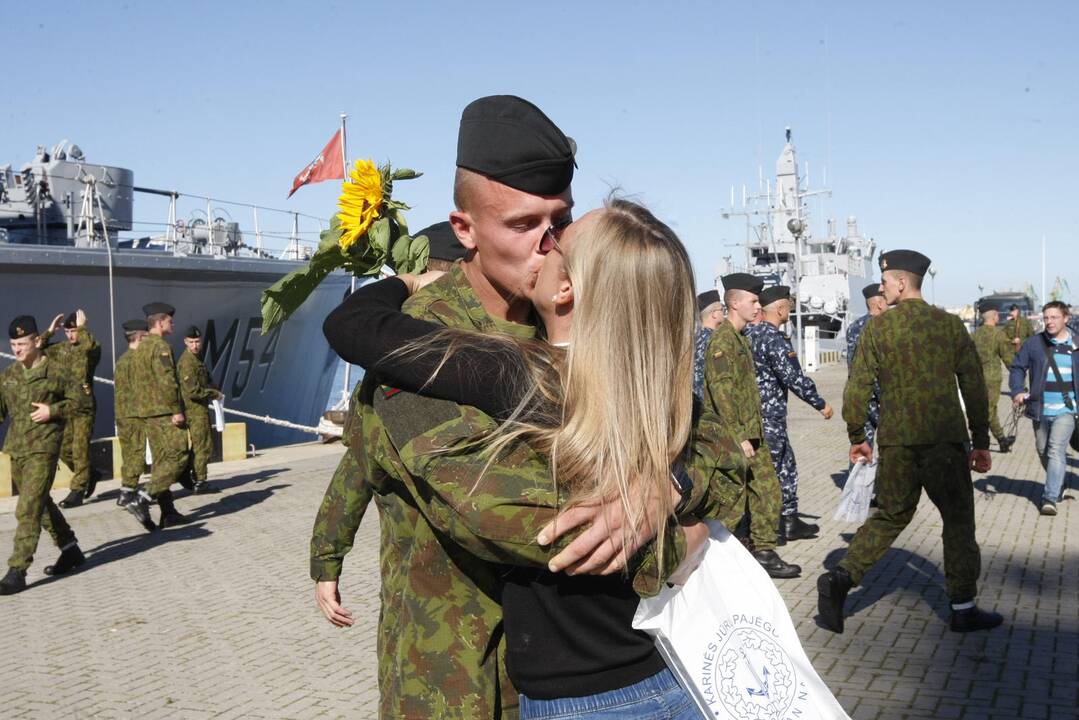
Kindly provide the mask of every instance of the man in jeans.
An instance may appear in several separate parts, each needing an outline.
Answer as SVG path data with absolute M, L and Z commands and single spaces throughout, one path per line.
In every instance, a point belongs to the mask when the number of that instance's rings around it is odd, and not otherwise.
M 1067 469 L 1066 452 L 1076 423 L 1076 402 L 1079 386 L 1072 367 L 1079 367 L 1079 350 L 1068 327 L 1069 308 L 1064 302 L 1052 301 L 1043 306 L 1044 331 L 1027 339 L 1017 354 L 1010 369 L 1009 384 L 1015 406 L 1026 404 L 1026 416 L 1032 419 L 1037 449 L 1041 462 L 1046 471 L 1045 489 L 1041 507 L 1041 515 L 1057 515 L 1056 504 L 1060 501 Z M 1030 393 L 1024 392 L 1024 385 L 1029 371 Z

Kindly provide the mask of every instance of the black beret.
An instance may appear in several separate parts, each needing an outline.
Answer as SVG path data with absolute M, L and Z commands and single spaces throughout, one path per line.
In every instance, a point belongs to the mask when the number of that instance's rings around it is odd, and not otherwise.
M 533 195 L 558 195 L 569 187 L 574 173 L 576 145 L 535 105 L 519 97 L 507 95 L 497 95 L 476 99 L 464 109 L 460 122 L 456 166 L 479 173 L 508 186 Z
M 77 317 L 75 312 L 71 312 L 65 319 L 62 324 L 62 327 L 66 329 L 75 329 L 77 326 Z
M 769 305 L 780 300 L 789 300 L 792 298 L 790 287 L 783 285 L 777 285 L 766 288 L 759 293 L 759 301 L 762 307 Z
M 193 325 L 187 328 L 184 335 L 184 339 L 198 339 L 202 337 L 202 332 L 197 326 Z
M 879 282 L 874 284 L 866 285 L 862 290 L 863 297 L 867 300 L 874 297 L 878 297 L 882 296 Z
M 9 324 L 9 339 L 19 339 L 30 335 L 37 334 L 38 330 L 34 317 L 27 315 L 19 315 Z
M 175 311 L 174 307 L 166 303 L 158 302 L 154 302 L 144 305 L 142 309 L 146 316 L 156 315 L 157 314 L 166 314 L 170 316 L 174 315 Z
M 140 331 L 144 332 L 148 331 L 148 324 L 145 319 L 138 318 L 136 319 L 130 319 L 123 322 L 122 325 L 123 330 L 128 333 Z
M 722 277 L 721 280 L 724 290 L 743 290 L 756 295 L 760 294 L 764 286 L 764 281 L 753 275 L 746 273 L 734 273 Z
M 1016 304 L 1013 304 L 1008 307 L 1009 312 L 1010 312 L 1014 310 L 1018 310 L 1019 306 Z
M 460 242 L 455 234 L 449 221 L 443 221 L 431 225 L 418 232 L 415 236 L 426 235 L 429 242 L 429 258 L 452 262 L 465 257 L 467 250 Z
M 928 270 L 931 263 L 930 259 L 917 251 L 900 249 L 882 253 L 879 258 L 879 262 L 881 271 L 898 270 L 909 272 L 919 276 L 924 276 Z
M 703 292 L 697 296 L 697 304 L 698 312 L 703 312 L 705 308 L 713 304 L 721 302 L 720 296 L 717 290 L 714 289 Z

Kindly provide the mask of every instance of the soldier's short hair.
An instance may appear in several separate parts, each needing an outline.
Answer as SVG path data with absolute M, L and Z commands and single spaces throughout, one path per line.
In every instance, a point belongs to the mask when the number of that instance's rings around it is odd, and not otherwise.
M 920 290 L 922 286 L 924 277 L 912 272 L 904 270 L 891 270 L 895 273 L 904 277 L 909 285 L 916 290 Z
M 448 272 L 452 269 L 454 262 L 437 258 L 429 258 L 426 270 L 429 271 L 437 271 Z
M 147 316 L 147 321 L 148 325 L 152 328 L 158 323 L 171 316 L 167 313 L 155 313 Z
M 720 302 L 715 302 L 706 306 L 699 314 L 700 319 L 702 322 L 713 312 L 717 310 L 722 313 L 723 309 L 723 304 Z
M 990 308 L 992 307 L 981 310 L 980 314 L 983 319 L 991 313 L 999 313 L 999 311 L 995 308 Z
M 124 335 L 127 342 L 130 343 L 138 338 L 147 334 L 146 331 L 138 330 L 132 331 L 125 331 Z
M 1055 300 L 1047 303 L 1043 306 L 1042 311 L 1043 314 L 1050 309 L 1056 309 L 1066 316 L 1070 315 L 1070 307 L 1065 303 L 1059 300 Z

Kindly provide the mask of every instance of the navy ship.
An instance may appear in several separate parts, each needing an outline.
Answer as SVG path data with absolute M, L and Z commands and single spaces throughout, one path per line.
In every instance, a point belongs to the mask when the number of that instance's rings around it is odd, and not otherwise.
M 83 308 L 89 317 L 88 326 L 102 346 L 102 359 L 95 375 L 111 380 L 115 360 L 126 348 L 120 323 L 141 314 L 143 303 L 160 300 L 176 306 L 176 333 L 167 339 L 179 355 L 184 327 L 195 324 L 204 334 L 204 360 L 214 382 L 225 393 L 224 407 L 285 423 L 247 421 L 247 440 L 258 448 L 314 439 L 310 433 L 285 425 L 315 426 L 327 404 L 338 362 L 321 333 L 321 322 L 347 291 L 350 279 L 340 271 L 326 278 L 291 319 L 263 335 L 260 292 L 306 261 L 314 247 L 299 240 L 300 214 L 251 205 L 257 232 L 251 245 L 222 202 L 211 198 L 136 186 L 132 170 L 88 162 L 80 148 L 65 141 L 49 150 L 39 147 L 34 159 L 17 170 L 0 164 L 0 305 L 8 317 L 22 312 L 34 315 L 43 330 L 55 315 Z M 114 435 L 112 385 L 95 382 L 98 407 L 93 437 Z M 291 216 L 292 230 L 276 235 L 288 245 L 275 253 L 262 243 L 273 233 L 258 231 L 260 209 L 264 218 L 279 211 Z M 168 218 L 144 223 L 133 220 L 134 196 L 141 194 L 168 204 Z M 189 220 L 176 219 L 180 200 L 198 205 Z M 156 234 L 140 234 L 132 228 L 156 228 Z M 12 361 L 0 356 L 0 368 Z

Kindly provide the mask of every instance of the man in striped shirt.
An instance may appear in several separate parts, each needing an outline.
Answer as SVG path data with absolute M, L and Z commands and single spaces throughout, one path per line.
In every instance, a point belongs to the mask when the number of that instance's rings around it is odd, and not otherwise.
M 1026 414 L 1033 422 L 1037 450 L 1046 473 L 1045 489 L 1041 507 L 1041 515 L 1055 516 L 1065 483 L 1067 469 L 1066 452 L 1075 427 L 1079 384 L 1072 365 L 1079 366 L 1079 349 L 1068 327 L 1069 309 L 1064 302 L 1052 301 L 1043 306 L 1044 331 L 1027 339 L 1018 352 L 1012 365 L 1009 378 L 1010 390 L 1015 406 L 1026 405 Z M 1029 372 L 1030 392 L 1025 392 L 1024 385 Z

